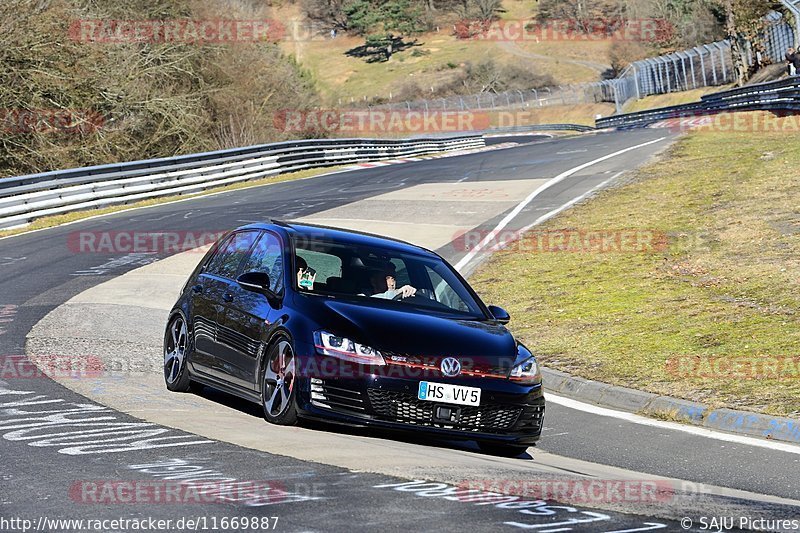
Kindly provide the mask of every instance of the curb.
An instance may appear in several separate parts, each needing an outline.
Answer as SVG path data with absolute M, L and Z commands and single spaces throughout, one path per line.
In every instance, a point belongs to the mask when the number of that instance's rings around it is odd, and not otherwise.
M 648 416 L 668 419 L 709 429 L 794 444 L 800 444 L 800 420 L 722 408 L 715 409 L 703 404 L 669 397 L 585 379 L 552 369 L 542 368 L 545 390 L 577 400 L 616 410 Z

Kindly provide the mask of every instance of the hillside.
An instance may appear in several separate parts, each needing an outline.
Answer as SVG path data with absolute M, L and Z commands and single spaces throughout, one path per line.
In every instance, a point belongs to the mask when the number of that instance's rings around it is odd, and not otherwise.
M 440 26 L 439 30 L 414 36 L 418 44 L 392 56 L 388 62 L 367 63 L 363 58 L 347 56 L 346 52 L 362 44 L 364 39 L 354 35 L 340 34 L 334 39 L 320 33 L 309 39 L 305 32 L 297 38 L 287 38 L 281 45 L 285 52 L 294 56 L 301 65 L 313 74 L 322 97 L 330 106 L 366 99 L 395 100 L 404 96 L 404 90 L 411 82 L 426 90 L 435 89 L 462 71 L 467 61 L 475 64 L 489 60 L 505 65 L 520 67 L 541 78 L 551 77 L 553 85 L 598 81 L 603 73 L 610 68 L 611 41 L 518 41 L 500 42 L 489 40 L 458 39 L 450 26 Z M 534 0 L 504 0 L 503 5 L 505 12 L 498 13 L 501 20 L 512 21 L 529 19 L 536 15 L 538 2 Z M 287 5 L 275 9 L 276 18 L 287 22 L 288 28 L 305 27 L 299 6 Z
M 0 177 L 71 167 L 167 156 L 253 144 L 291 137 L 275 128 L 273 118 L 276 109 L 302 108 L 318 103 L 312 80 L 273 43 L 253 40 L 229 44 L 193 42 L 188 32 L 173 43 L 153 37 L 140 42 L 121 31 L 97 32 L 91 29 L 129 21 L 144 23 L 151 21 L 218 21 L 223 17 L 254 21 L 269 17 L 268 9 L 247 1 L 127 0 L 111 3 L 88 0 L 54 0 L 46 2 L 3 0 L 0 4 L 0 112 Z

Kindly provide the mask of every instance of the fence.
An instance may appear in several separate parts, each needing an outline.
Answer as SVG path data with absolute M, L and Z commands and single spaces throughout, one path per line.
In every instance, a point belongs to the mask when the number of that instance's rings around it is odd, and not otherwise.
M 618 113 L 627 101 L 651 95 L 671 93 L 706 87 L 725 85 L 734 81 L 734 69 L 730 43 L 724 40 L 682 51 L 634 62 L 615 79 L 597 82 L 547 88 L 458 96 L 383 104 L 369 107 L 381 109 L 416 111 L 456 111 L 542 107 L 556 105 L 572 105 L 603 102 L 615 103 Z M 746 43 L 745 51 L 749 65 L 782 62 L 787 48 L 795 44 L 795 32 L 780 13 L 772 11 L 764 18 L 765 28 L 757 44 Z M 795 6 L 798 11 L 794 18 L 800 20 L 800 0 L 784 0 Z
M 556 105 L 573 105 L 590 101 L 595 102 L 605 101 L 608 93 L 604 92 L 603 85 L 612 82 L 603 82 L 596 84 L 580 84 L 538 89 L 518 90 L 497 93 L 487 92 L 471 95 L 459 95 L 441 98 L 383 104 L 368 107 L 375 109 L 398 111 L 461 111 L 540 107 Z
M 299 170 L 483 147 L 486 143 L 481 135 L 467 135 L 455 137 L 397 140 L 351 139 L 306 140 L 262 145 L 236 149 L 159 159 L 74 169 L 0 179 L 0 229 L 26 224 L 39 217 L 133 202 L 145 199 L 171 195 L 192 194 L 213 187 L 261 178 Z

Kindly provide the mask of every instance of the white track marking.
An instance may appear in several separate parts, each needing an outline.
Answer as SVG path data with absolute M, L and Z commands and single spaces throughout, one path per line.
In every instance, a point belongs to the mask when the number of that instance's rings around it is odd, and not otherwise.
M 542 223 L 583 200 L 598 190 L 601 189 L 609 183 L 617 178 L 626 171 L 621 171 L 578 197 L 555 209 L 538 218 L 532 223 L 521 229 L 519 233 L 520 235 L 531 229 L 533 227 Z
M 634 150 L 663 141 L 666 137 L 662 137 L 655 140 L 633 146 L 607 155 L 588 162 L 568 170 L 549 180 L 534 191 L 501 220 L 495 228 L 474 248 L 469 252 L 455 265 L 455 269 L 460 271 L 465 266 L 484 248 L 495 239 L 499 232 L 505 228 L 524 209 L 537 197 L 546 190 L 580 171 L 597 164 Z
M 632 413 L 618 411 L 578 401 L 551 393 L 546 393 L 547 400 L 565 407 L 601 416 L 610 417 L 641 425 L 679 431 L 694 435 L 731 443 L 753 446 L 800 455 L 800 446 L 739 435 L 726 433 L 706 428 L 653 419 Z

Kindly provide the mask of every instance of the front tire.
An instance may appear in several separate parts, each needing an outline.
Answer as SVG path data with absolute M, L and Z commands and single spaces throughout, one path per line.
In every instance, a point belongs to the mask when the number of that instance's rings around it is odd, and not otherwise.
M 291 344 L 287 339 L 282 338 L 269 348 L 263 375 L 261 393 L 262 405 L 265 417 L 268 422 L 278 425 L 291 426 L 297 424 L 296 389 L 297 384 L 296 373 L 297 364 L 295 354 Z
M 188 392 L 191 386 L 187 364 L 189 341 L 187 324 L 182 315 L 178 314 L 171 319 L 166 330 L 164 344 L 164 378 L 168 390 L 175 392 Z

